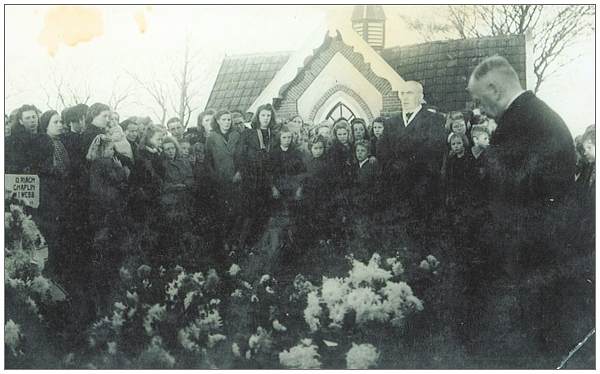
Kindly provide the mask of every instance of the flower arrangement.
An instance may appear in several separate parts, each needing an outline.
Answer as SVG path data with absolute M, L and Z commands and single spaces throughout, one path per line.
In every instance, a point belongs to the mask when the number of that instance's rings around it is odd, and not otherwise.
M 366 369 L 373 368 L 377 366 L 377 362 L 379 358 L 379 353 L 375 347 L 371 344 L 358 344 L 352 343 L 352 348 L 347 352 L 346 357 L 346 361 L 347 369 Z
M 352 268 L 346 278 L 331 278 L 323 277 L 323 282 L 320 290 L 310 292 L 307 296 L 307 306 L 304 312 L 304 318 L 311 332 L 316 332 L 322 324 L 320 319 L 324 313 L 329 321 L 326 327 L 341 328 L 347 315 L 351 312 L 355 315 L 354 323 L 360 325 L 370 321 L 379 322 L 390 322 L 395 326 L 400 326 L 403 320 L 408 314 L 423 310 L 423 304 L 421 300 L 414 296 L 411 287 L 403 281 L 393 281 L 393 270 L 387 270 L 381 267 L 381 257 L 375 253 L 367 264 L 366 264 L 352 258 Z M 396 268 L 396 273 L 401 274 L 398 260 L 384 262 L 392 268 Z M 324 308 L 328 311 L 326 315 Z
M 13 356 L 23 355 L 23 352 L 20 347 L 22 342 L 22 335 L 21 330 L 19 324 L 15 323 L 11 318 L 5 323 L 4 334 L 5 346 L 7 347 Z
M 320 355 L 317 351 L 317 346 L 313 344 L 311 339 L 302 339 L 299 344 L 289 349 L 279 353 L 279 361 L 282 366 L 289 369 L 317 369 L 321 368 L 321 363 L 319 360 Z

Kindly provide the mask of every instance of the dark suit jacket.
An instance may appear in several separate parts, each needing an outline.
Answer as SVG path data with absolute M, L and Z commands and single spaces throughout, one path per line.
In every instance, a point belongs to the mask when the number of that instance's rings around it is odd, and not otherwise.
M 383 169 L 385 173 L 393 175 L 395 180 L 401 178 L 413 182 L 423 178 L 430 179 L 438 177 L 446 147 L 446 136 L 443 116 L 438 113 L 423 107 L 406 127 L 401 115 L 389 119 L 385 124 L 386 134 L 378 147 L 383 147 L 386 153 L 393 149 L 393 160 Z
M 551 199 L 556 201 L 564 198 L 574 188 L 574 180 L 576 156 L 572 137 L 563 120 L 550 108 L 531 92 L 527 91 L 518 97 L 498 120 L 498 127 L 491 139 L 488 155 L 491 183 L 494 196 L 506 203 L 519 206 L 534 204 L 547 205 Z
M 274 150 L 277 143 L 277 133 L 273 130 L 270 131 L 270 140 L 264 139 L 268 150 L 261 150 L 258 136 L 257 129 L 246 129 L 241 135 L 234 159 L 236 170 L 240 170 L 242 175 L 242 184 L 244 189 L 250 191 L 254 191 L 258 189 L 270 189 L 270 159 L 269 155 L 270 151 Z

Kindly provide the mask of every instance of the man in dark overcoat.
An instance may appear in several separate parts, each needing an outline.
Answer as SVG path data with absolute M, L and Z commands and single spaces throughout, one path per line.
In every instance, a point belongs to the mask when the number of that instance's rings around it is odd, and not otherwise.
M 385 152 L 392 152 L 393 156 L 387 165 L 382 165 L 383 169 L 385 193 L 388 197 L 399 196 L 405 201 L 413 205 L 411 211 L 415 213 L 423 213 L 424 217 L 429 217 L 433 209 L 438 205 L 440 172 L 445 148 L 445 140 L 444 117 L 434 110 L 423 106 L 423 88 L 420 83 L 413 81 L 406 81 L 399 93 L 402 106 L 402 113 L 386 120 L 383 140 L 381 145 Z
M 479 270 L 481 276 L 478 280 L 479 295 L 487 299 L 481 325 L 475 325 L 481 341 L 475 343 L 481 353 L 494 360 L 493 365 L 501 367 L 526 367 L 545 368 L 556 367 L 572 342 L 560 328 L 564 310 L 558 305 L 565 301 L 558 299 L 561 294 L 562 264 L 568 245 L 568 213 L 574 186 L 575 154 L 573 140 L 567 127 L 559 115 L 530 91 L 523 90 L 516 72 L 504 57 L 494 56 L 482 61 L 472 73 L 467 89 L 475 100 L 479 102 L 487 115 L 495 119 L 498 126 L 491 138 L 489 151 L 487 156 L 491 198 L 490 209 L 492 220 L 486 223 L 480 246 L 483 264 Z

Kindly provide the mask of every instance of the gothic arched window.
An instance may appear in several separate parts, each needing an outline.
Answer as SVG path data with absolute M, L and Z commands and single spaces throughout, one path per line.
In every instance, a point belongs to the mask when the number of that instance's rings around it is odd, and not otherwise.
M 349 122 L 356 117 L 355 116 L 351 109 L 342 102 L 339 102 L 331 109 L 326 118 L 327 120 L 331 119 L 334 122 L 341 118 L 345 119 Z

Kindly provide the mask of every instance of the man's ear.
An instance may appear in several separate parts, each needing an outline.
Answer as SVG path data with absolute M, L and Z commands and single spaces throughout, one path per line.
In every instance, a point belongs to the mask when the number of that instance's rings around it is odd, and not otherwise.
M 487 85 L 487 89 L 489 94 L 496 102 L 500 101 L 500 100 L 502 96 L 502 91 L 498 85 L 497 85 L 493 82 L 489 82 Z

